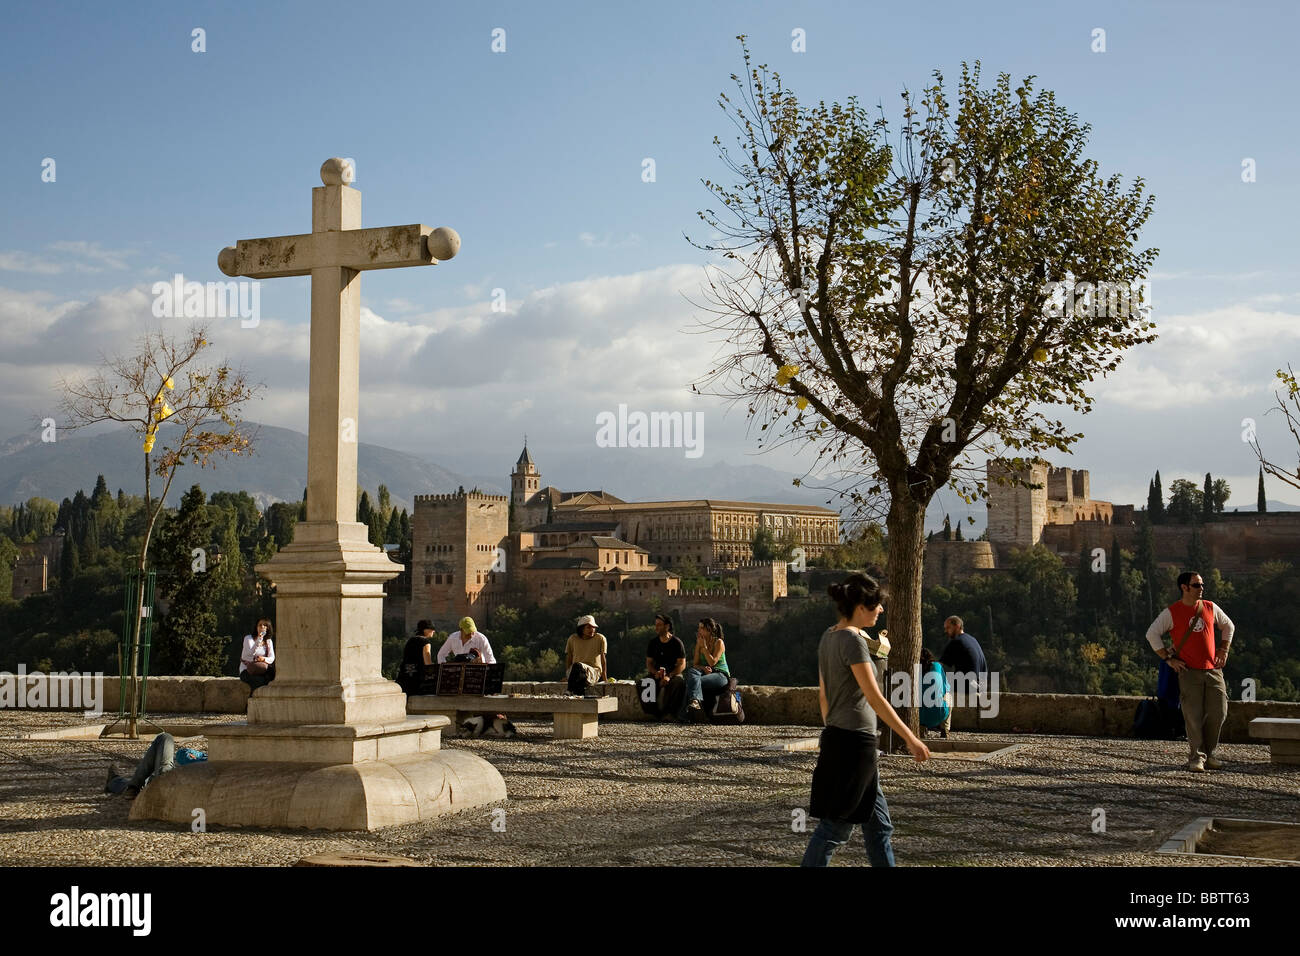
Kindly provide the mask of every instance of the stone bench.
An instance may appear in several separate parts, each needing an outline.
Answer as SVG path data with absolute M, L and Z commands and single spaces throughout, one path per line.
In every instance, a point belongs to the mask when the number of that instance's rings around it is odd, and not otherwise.
M 1253 719 L 1249 725 L 1249 734 L 1253 738 L 1266 740 L 1269 744 L 1271 763 L 1300 765 L 1300 719 L 1262 717 Z
M 466 717 L 486 713 L 519 714 L 551 714 L 553 718 L 553 739 L 578 739 L 598 737 L 598 716 L 602 713 L 612 713 L 618 709 L 618 700 L 614 697 L 581 697 L 446 695 L 413 695 L 407 697 L 407 713 L 414 715 L 434 714 L 448 717 L 457 728 Z

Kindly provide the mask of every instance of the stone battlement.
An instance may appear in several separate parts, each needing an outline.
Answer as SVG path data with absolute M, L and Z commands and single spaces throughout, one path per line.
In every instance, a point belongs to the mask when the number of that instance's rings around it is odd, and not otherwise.
M 414 495 L 414 503 L 440 503 L 476 500 L 498 502 L 508 502 L 508 496 L 487 494 L 487 493 L 469 491 L 471 492 L 459 493 L 420 495 Z

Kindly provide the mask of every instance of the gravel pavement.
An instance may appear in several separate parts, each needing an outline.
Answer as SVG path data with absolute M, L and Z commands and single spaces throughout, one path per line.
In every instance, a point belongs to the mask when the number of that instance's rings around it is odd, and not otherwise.
M 0 865 L 287 865 L 313 853 L 385 853 L 435 865 L 797 865 L 809 836 L 798 828 L 817 754 L 763 750 L 764 745 L 811 736 L 808 727 L 755 726 L 725 727 L 607 722 L 594 740 L 552 741 L 549 721 L 518 720 L 518 739 L 444 739 L 444 747 L 469 749 L 492 762 L 504 776 L 511 799 L 501 804 L 474 808 L 428 823 L 366 833 L 212 828 L 201 834 L 173 824 L 131 823 L 126 799 L 102 793 L 107 766 L 129 771 L 149 741 L 18 739 L 26 733 L 85 723 L 74 714 L 9 711 L 0 713 Z M 1155 854 L 1168 836 L 1196 816 L 1225 815 L 1300 822 L 1300 768 L 1270 765 L 1264 745 L 1225 745 L 1219 750 L 1229 769 L 1195 776 L 1182 770 L 1186 744 L 1157 741 L 963 734 L 957 740 L 995 740 L 1022 747 L 986 757 L 939 755 L 923 766 L 902 755 L 882 759 L 882 779 L 895 825 L 894 846 L 899 865 L 1159 865 L 1242 865 L 1241 861 Z M 834 865 L 866 865 L 858 835 L 836 855 Z M 182 715 L 173 720 L 224 722 L 242 718 Z M 1093 832 L 1097 808 L 1104 811 L 1104 832 Z

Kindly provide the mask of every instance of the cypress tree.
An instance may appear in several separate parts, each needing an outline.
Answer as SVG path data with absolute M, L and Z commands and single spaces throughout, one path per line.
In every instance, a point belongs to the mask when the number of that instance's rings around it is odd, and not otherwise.
M 402 529 L 400 513 L 395 509 L 391 509 L 390 516 L 384 534 L 385 543 L 400 544 L 402 540 Z
M 1113 536 L 1109 559 L 1109 590 L 1110 600 L 1114 608 L 1118 608 L 1122 590 L 1122 556 L 1119 545 L 1118 536 Z
M 1267 512 L 1263 471 L 1261 466 L 1259 470 L 1257 507 L 1258 513 L 1262 514 Z
M 1156 561 L 1154 546 L 1154 536 L 1151 524 L 1149 520 L 1140 521 L 1134 564 L 1141 572 L 1144 578 L 1148 601 L 1148 619 L 1154 614 L 1152 588 L 1153 590 Z
M 1202 501 L 1202 522 L 1208 522 L 1213 520 L 1214 506 L 1214 499 L 1213 484 L 1211 475 L 1208 471 L 1205 476 Z
M 159 580 L 167 589 L 169 601 L 167 615 L 161 621 L 155 639 L 158 672 L 182 675 L 215 675 L 220 673 L 224 662 L 222 639 L 216 635 L 217 621 L 213 607 L 217 581 L 216 569 L 211 566 L 210 548 L 212 520 L 201 489 L 196 483 L 182 498 L 179 508 L 160 535 L 158 550 Z M 194 549 L 202 549 L 201 558 L 195 558 Z
M 949 515 L 945 515 L 943 526 L 943 538 L 945 541 L 952 540 L 952 531 L 950 519 Z
M 1188 546 L 1187 559 L 1188 565 L 1187 569 L 1197 572 L 1207 577 L 1210 571 L 1210 558 L 1199 528 L 1194 527 Z
M 1151 520 L 1153 524 L 1160 524 L 1164 522 L 1165 512 L 1163 497 L 1163 488 L 1160 473 L 1158 469 L 1154 476 L 1151 498 L 1148 509 L 1151 514 Z
M 65 534 L 61 553 L 59 579 L 61 588 L 66 588 L 73 581 L 80 571 L 80 561 L 78 549 L 70 534 Z

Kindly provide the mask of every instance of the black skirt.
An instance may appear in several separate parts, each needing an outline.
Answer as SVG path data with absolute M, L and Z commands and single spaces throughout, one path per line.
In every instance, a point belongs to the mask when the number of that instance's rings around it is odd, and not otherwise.
M 821 733 L 819 757 L 813 774 L 809 814 L 817 818 L 832 819 L 856 823 L 866 822 L 874 812 L 877 765 L 877 735 L 863 731 L 852 731 L 828 725 Z

